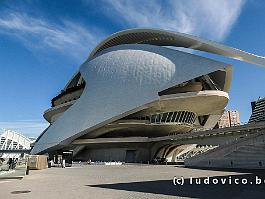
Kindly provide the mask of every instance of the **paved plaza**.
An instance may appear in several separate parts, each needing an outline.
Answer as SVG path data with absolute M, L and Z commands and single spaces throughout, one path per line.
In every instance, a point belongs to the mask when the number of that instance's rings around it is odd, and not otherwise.
M 30 175 L 25 177 L 21 180 L 13 179 L 0 179 L 0 199 L 6 199 L 17 198 L 48 199 L 59 198 L 63 199 L 74 198 L 86 198 L 105 199 L 116 198 L 120 199 L 127 198 L 182 198 L 202 198 L 206 199 L 215 198 L 264 198 L 265 192 L 265 184 L 255 185 L 256 176 L 260 179 L 265 179 L 265 176 L 261 170 L 255 173 L 248 171 L 234 172 L 236 171 L 212 171 L 200 169 L 192 169 L 174 166 L 170 166 L 162 165 L 158 166 L 154 165 L 125 165 L 119 166 L 87 165 L 85 166 L 76 166 L 69 168 L 53 168 L 42 170 L 30 171 Z M 209 177 L 211 184 L 195 184 L 195 179 L 203 181 L 204 177 Z M 178 182 L 181 182 L 181 176 L 185 178 L 182 186 L 173 184 L 173 177 L 176 176 L 175 180 L 180 179 Z M 221 177 L 228 180 L 230 175 L 231 185 L 228 182 L 224 185 L 220 184 Z M 240 180 L 244 178 L 254 184 L 243 185 Z M 215 177 L 220 183 L 216 185 L 211 182 Z M 235 178 L 239 179 L 239 185 L 232 183 Z M 190 184 L 190 177 L 193 177 L 193 184 Z

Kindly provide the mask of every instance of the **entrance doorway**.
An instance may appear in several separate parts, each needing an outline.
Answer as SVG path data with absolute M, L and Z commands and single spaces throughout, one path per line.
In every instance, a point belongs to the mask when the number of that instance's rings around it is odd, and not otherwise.
M 126 150 L 126 155 L 125 162 L 130 163 L 135 163 L 136 161 L 136 150 Z

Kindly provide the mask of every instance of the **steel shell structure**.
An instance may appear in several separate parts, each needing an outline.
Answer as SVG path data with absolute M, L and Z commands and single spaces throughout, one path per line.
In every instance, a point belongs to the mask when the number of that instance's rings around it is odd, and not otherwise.
M 93 151 L 97 148 L 112 148 L 105 139 L 116 143 L 115 149 L 110 158 L 125 159 L 114 155 L 124 142 L 123 148 L 133 148 L 133 143 L 140 143 L 144 138 L 161 136 L 178 133 L 187 133 L 196 128 L 212 128 L 221 116 L 229 99 L 228 95 L 232 73 L 231 65 L 218 61 L 178 50 L 167 46 L 188 48 L 225 56 L 247 62 L 263 66 L 265 65 L 265 58 L 233 48 L 186 34 L 160 30 L 148 29 L 133 29 L 116 33 L 104 40 L 92 51 L 88 59 L 81 65 L 79 70 L 71 79 L 60 94 L 52 99 L 52 107 L 44 113 L 44 117 L 51 124 L 38 138 L 31 152 L 35 154 L 71 149 L 77 153 L 89 153 L 91 140 L 94 140 Z M 96 157 L 97 151 L 89 157 Z

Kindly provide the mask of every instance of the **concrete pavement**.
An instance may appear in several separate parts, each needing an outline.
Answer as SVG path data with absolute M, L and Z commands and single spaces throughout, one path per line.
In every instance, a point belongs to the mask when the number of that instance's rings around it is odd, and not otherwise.
M 30 171 L 30 175 L 20 180 L 0 180 L 0 199 L 24 198 L 31 199 L 76 198 L 95 198 L 97 199 L 124 198 L 203 198 L 207 199 L 214 198 L 262 198 L 265 194 L 264 184 L 258 185 L 237 185 L 233 184 L 217 185 L 212 184 L 208 185 L 203 185 L 189 184 L 189 177 L 201 179 L 208 176 L 212 179 L 216 176 L 219 181 L 223 177 L 228 179 L 229 177 L 242 179 L 246 178 L 254 181 L 257 174 L 262 180 L 265 176 L 262 172 L 253 173 L 249 172 L 213 171 L 198 169 L 191 169 L 173 166 L 159 165 L 161 166 L 151 165 L 133 165 L 111 166 L 96 165 L 92 166 L 88 165 L 86 166 L 77 166 L 70 168 L 53 168 L 35 171 Z M 178 178 L 185 177 L 183 186 L 180 185 L 174 186 L 173 181 L 174 175 Z

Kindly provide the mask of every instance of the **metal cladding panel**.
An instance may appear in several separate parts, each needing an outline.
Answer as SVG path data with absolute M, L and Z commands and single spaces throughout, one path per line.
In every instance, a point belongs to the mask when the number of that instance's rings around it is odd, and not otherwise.
M 99 54 L 105 49 L 115 46 L 125 44 L 148 44 L 160 46 L 169 46 L 182 47 L 202 51 L 210 53 L 224 56 L 254 64 L 262 66 L 265 66 L 265 57 L 256 55 L 234 48 L 212 41 L 204 39 L 184 33 L 174 32 L 166 30 L 142 28 L 137 28 L 133 29 L 129 29 L 118 32 L 111 35 L 104 40 L 96 46 L 90 54 L 88 60 L 91 60 Z M 66 86 L 65 89 L 67 88 L 74 78 L 78 77 L 79 73 L 77 72 L 71 79 Z
M 81 74 L 86 82 L 86 86 L 80 98 L 59 118 L 51 125 L 35 145 L 32 151 L 33 154 L 39 153 L 48 148 L 58 145 L 67 145 L 74 139 L 94 129 L 116 120 L 126 115 L 126 112 L 158 99 L 158 92 L 162 90 L 206 74 L 228 67 L 229 65 L 216 61 L 187 53 L 163 47 L 144 44 L 126 44 L 109 48 L 103 51 L 99 54 L 93 60 L 85 62 L 80 69 Z

